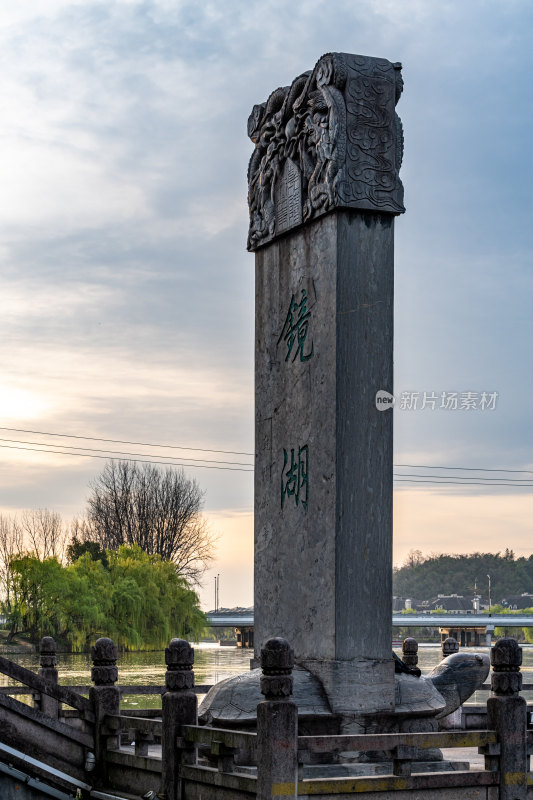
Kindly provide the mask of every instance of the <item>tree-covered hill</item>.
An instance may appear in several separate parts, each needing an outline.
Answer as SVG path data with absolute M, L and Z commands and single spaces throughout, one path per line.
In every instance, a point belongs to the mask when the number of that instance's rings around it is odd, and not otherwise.
M 439 594 L 473 595 L 477 584 L 477 592 L 485 599 L 488 595 L 488 574 L 491 578 L 491 603 L 501 603 L 506 596 L 533 592 L 533 556 L 516 558 L 512 550 L 506 549 L 504 553 L 442 554 L 433 554 L 425 556 L 419 550 L 411 551 L 404 565 L 394 570 L 393 591 L 395 596 L 423 600 L 434 598 Z

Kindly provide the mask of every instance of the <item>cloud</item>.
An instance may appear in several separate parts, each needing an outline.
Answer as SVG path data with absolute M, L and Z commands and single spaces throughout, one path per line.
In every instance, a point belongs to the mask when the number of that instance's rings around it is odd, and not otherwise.
M 408 212 L 396 222 L 396 391 L 499 391 L 497 412 L 473 416 L 452 412 L 395 412 L 395 456 L 430 463 L 524 468 L 531 460 L 530 370 L 532 263 L 529 71 L 532 6 L 524 0 L 432 3 L 390 0 L 275 2 L 97 2 L 43 1 L 29 4 L 6 4 L 0 25 L 1 102 L 4 110 L 0 159 L 4 181 L 0 259 L 4 304 L 0 323 L 5 411 L 8 420 L 35 421 L 37 430 L 253 451 L 253 256 L 246 253 L 246 166 L 253 147 L 246 137 L 246 121 L 251 108 L 332 50 L 381 56 L 404 63 L 405 91 L 398 108 L 405 126 L 406 150 L 402 170 Z M 87 485 L 99 462 L 1 452 L 0 469 L 6 480 L 0 502 L 10 508 L 45 504 L 73 514 L 83 505 Z M 210 510 L 252 508 L 251 475 L 207 472 L 201 479 Z M 465 496 L 454 489 L 445 495 L 459 512 Z M 442 491 L 418 495 L 441 509 Z M 471 487 L 472 509 L 490 500 Z

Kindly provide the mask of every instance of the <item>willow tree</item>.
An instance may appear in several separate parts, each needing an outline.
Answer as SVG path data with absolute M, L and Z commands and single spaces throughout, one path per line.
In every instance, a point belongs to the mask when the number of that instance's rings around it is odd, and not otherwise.
M 148 555 L 137 545 L 122 545 L 115 551 L 107 551 L 107 566 L 87 552 L 65 567 L 54 556 L 43 560 L 33 555 L 23 555 L 12 561 L 10 611 L 5 607 L 12 634 L 26 633 L 34 643 L 45 635 L 52 635 L 62 644 L 77 650 L 85 650 L 98 636 L 110 636 L 123 649 L 161 649 L 171 638 L 178 636 L 196 640 L 202 634 L 206 619 L 200 609 L 198 596 L 177 572 L 172 562 L 164 561 L 157 555 Z
M 113 460 L 107 463 L 103 471 L 92 484 L 88 502 L 86 538 L 90 537 L 104 548 L 115 551 L 123 544 L 136 544 L 147 554 L 160 556 L 163 561 L 172 561 L 178 573 L 188 580 L 197 583 L 213 557 L 213 540 L 202 512 L 203 502 L 203 493 L 196 481 L 187 477 L 183 470 L 169 467 L 165 469 L 149 464 L 140 465 L 134 462 Z

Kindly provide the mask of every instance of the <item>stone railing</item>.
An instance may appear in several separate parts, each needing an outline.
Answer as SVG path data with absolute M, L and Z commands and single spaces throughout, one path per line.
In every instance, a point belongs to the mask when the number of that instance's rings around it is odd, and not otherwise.
M 298 736 L 296 706 L 291 702 L 292 682 L 292 653 L 286 640 L 274 639 L 266 643 L 261 655 L 263 671 L 261 690 L 266 699 L 258 705 L 257 734 L 186 725 L 176 737 L 180 780 L 202 785 L 202 797 L 216 799 L 218 790 L 224 788 L 242 796 L 251 795 L 263 800 L 274 797 L 323 796 L 396 791 L 411 792 L 428 798 L 440 796 L 439 790 L 454 791 L 454 797 L 469 796 L 469 787 L 491 787 L 492 796 L 501 800 L 526 800 L 529 777 L 529 755 L 533 746 L 533 737 L 527 730 L 525 701 L 519 696 L 521 651 L 513 639 L 500 639 L 491 651 L 493 695 L 488 702 L 490 729 L 481 731 L 341 736 Z M 305 777 L 306 766 L 316 761 L 316 756 L 334 761 L 338 753 L 364 753 L 388 751 L 392 754 L 392 773 L 388 775 L 349 777 Z M 455 748 L 474 747 L 485 756 L 485 770 L 413 774 L 413 759 L 418 751 L 437 747 Z M 318 766 L 312 770 L 315 774 L 321 770 Z
M 89 700 L 56 683 L 54 640 L 48 640 L 43 647 L 40 676 L 2 659 L 0 670 L 31 688 L 41 709 L 35 711 L 11 698 L 0 696 L 0 711 L 9 724 L 2 730 L 15 730 L 17 713 L 24 727 L 15 743 L 20 749 L 26 735 L 31 754 L 57 766 L 54 752 L 55 742 L 68 741 L 75 759 L 74 773 L 92 785 L 110 791 L 156 796 L 170 800 L 199 795 L 206 800 L 224 797 L 254 797 L 265 800 L 275 797 L 324 796 L 401 791 L 426 798 L 440 797 L 439 790 L 454 791 L 453 797 L 471 797 L 470 787 L 487 787 L 484 796 L 500 800 L 526 800 L 528 783 L 533 787 L 529 772 L 529 757 L 533 749 L 533 732 L 527 730 L 527 708 L 521 693 L 521 649 L 513 639 L 503 638 L 491 648 L 492 694 L 487 703 L 487 730 L 348 735 L 298 736 L 298 710 L 292 699 L 293 653 L 286 639 L 271 638 L 261 650 L 261 691 L 265 698 L 257 707 L 257 732 L 229 730 L 197 725 L 197 700 L 194 684 L 194 651 L 186 641 L 173 638 L 165 652 L 166 672 L 160 719 L 121 713 L 116 647 L 110 639 L 101 638 L 92 647 L 92 685 Z M 474 747 L 485 756 L 485 770 L 416 773 L 420 750 Z M 326 768 L 338 764 L 339 754 L 385 752 L 391 755 L 390 774 L 355 776 Z M 57 720 L 61 702 L 71 704 L 87 729 L 82 733 Z M 411 668 L 417 666 L 415 642 L 407 642 Z M 53 734 L 55 740 L 47 750 L 44 741 Z

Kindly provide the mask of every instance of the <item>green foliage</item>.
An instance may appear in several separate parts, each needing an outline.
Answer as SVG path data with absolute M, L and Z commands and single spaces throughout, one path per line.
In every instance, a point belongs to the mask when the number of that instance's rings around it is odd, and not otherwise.
M 205 625 L 205 618 L 198 605 L 198 596 L 178 574 L 175 565 L 156 556 L 147 555 L 138 545 L 123 545 L 116 551 L 106 552 L 107 567 L 88 550 L 69 565 L 63 566 L 54 558 L 40 560 L 27 554 L 12 561 L 11 608 L 5 609 L 13 632 L 28 632 L 35 643 L 44 635 L 51 635 L 76 650 L 85 649 L 100 635 L 110 636 L 122 648 L 149 649 L 162 648 L 175 636 L 193 639 L 200 637 Z
M 433 554 L 425 557 L 418 551 L 412 551 L 403 566 L 394 570 L 393 586 L 395 596 L 421 599 L 429 599 L 440 594 L 472 595 L 477 582 L 478 593 L 486 597 L 488 593 L 488 581 L 487 574 L 491 574 L 491 594 L 493 599 L 499 601 L 512 594 L 533 593 L 533 556 L 516 558 L 512 550 L 507 549 L 502 553 L 475 553 L 470 555 L 458 554 Z
M 511 618 L 509 626 L 495 628 L 495 636 L 498 638 L 505 636 L 509 636 L 520 640 L 525 639 L 526 642 L 533 643 L 533 629 L 513 626 Z M 533 608 L 529 608 L 520 610 L 511 610 L 498 604 L 491 607 L 492 614 L 505 615 L 511 617 L 519 615 L 533 615 Z
M 75 535 L 66 549 L 66 557 L 69 564 L 73 563 L 86 553 L 88 553 L 93 561 L 101 561 L 104 567 L 108 567 L 107 553 L 100 543 L 95 541 L 79 541 Z

